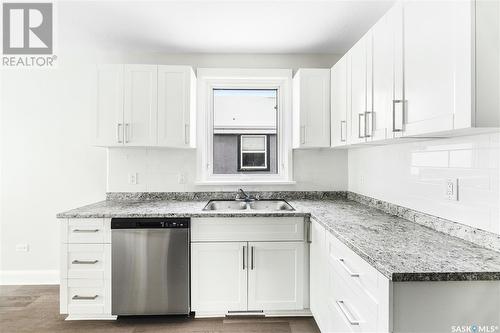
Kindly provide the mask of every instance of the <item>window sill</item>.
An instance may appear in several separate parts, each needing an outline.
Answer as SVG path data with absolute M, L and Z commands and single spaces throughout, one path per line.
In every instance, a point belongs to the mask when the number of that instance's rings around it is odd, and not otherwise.
M 295 185 L 297 181 L 289 180 L 208 180 L 204 181 L 195 181 L 194 185 Z

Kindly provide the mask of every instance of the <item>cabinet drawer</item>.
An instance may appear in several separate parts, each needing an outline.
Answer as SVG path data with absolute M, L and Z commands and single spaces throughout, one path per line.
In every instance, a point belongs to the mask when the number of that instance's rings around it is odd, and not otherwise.
M 214 241 L 300 241 L 304 240 L 304 228 L 305 226 L 303 217 L 243 217 L 229 218 L 193 218 L 191 221 L 191 239 L 193 242 Z
M 357 332 L 374 332 L 378 331 L 377 323 L 378 317 L 378 305 L 376 301 L 362 290 L 362 289 L 341 277 L 334 268 L 330 265 L 330 278 L 332 282 L 329 291 L 328 304 L 330 311 L 332 311 L 332 318 L 337 317 L 337 320 L 333 323 L 334 327 L 333 331 L 338 332 L 343 332 L 345 327 L 349 327 L 348 331 Z
M 63 222 L 61 235 L 62 237 L 62 243 L 110 243 L 110 228 L 109 221 L 101 218 L 96 218 L 94 219 L 70 219 L 65 222 Z
M 111 295 L 109 281 L 98 279 L 68 279 L 67 282 L 67 294 L 66 292 L 68 314 L 101 314 L 110 313 L 111 307 Z
M 111 264 L 110 260 L 111 254 L 111 244 L 62 244 L 61 257 L 61 278 L 97 279 L 110 279 L 111 273 Z
M 375 298 L 378 293 L 379 283 L 379 277 L 385 278 L 374 268 L 350 249 L 338 240 L 335 236 L 328 234 L 327 240 L 328 242 L 328 257 L 329 265 L 333 266 L 338 275 L 344 278 L 344 280 L 352 283 L 362 289 L 368 294 Z

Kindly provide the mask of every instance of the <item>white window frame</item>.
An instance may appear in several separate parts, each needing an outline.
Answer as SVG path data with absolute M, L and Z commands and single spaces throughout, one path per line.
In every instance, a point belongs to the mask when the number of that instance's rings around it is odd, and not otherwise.
M 234 185 L 285 184 L 295 184 L 292 178 L 292 69 L 241 69 L 219 68 L 198 68 L 197 73 L 197 185 Z M 278 106 L 277 111 L 277 174 L 266 173 L 258 174 L 247 173 L 227 174 L 213 174 L 213 93 L 214 89 L 274 89 L 278 90 L 277 102 Z
M 239 155 L 240 161 L 239 165 L 240 169 L 239 172 L 248 171 L 252 171 L 267 170 L 269 166 L 268 165 L 269 146 L 268 145 L 268 134 L 241 134 L 240 137 L 240 148 L 239 146 L 240 156 Z M 264 151 L 243 151 L 243 139 L 246 137 L 264 137 Z M 264 166 L 243 166 L 243 153 L 264 154 Z

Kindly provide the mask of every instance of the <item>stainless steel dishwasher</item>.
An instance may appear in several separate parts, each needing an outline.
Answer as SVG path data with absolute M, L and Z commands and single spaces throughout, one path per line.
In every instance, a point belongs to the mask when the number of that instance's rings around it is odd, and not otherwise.
M 113 218 L 111 222 L 112 236 L 112 315 L 153 315 L 176 314 L 189 314 L 190 310 L 189 301 L 190 297 L 189 248 L 189 234 L 190 220 L 186 218 Z

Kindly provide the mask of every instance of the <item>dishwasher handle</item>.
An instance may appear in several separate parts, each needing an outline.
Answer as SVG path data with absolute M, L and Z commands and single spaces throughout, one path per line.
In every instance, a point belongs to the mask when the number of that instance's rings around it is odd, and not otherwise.
M 113 218 L 111 221 L 111 229 L 185 229 L 190 227 L 190 218 Z

